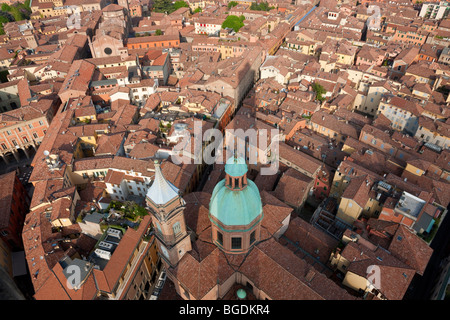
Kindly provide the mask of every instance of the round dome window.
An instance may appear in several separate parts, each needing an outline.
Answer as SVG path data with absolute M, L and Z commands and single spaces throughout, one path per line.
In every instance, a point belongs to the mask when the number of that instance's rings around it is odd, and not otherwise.
M 107 46 L 104 50 L 104 53 L 108 55 L 110 55 L 112 53 L 112 49 L 108 47 Z

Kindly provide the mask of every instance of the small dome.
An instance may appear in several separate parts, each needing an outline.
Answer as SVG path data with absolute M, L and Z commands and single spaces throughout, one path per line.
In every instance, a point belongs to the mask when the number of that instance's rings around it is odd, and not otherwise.
M 241 288 L 242 289 L 238 289 L 237 292 L 237 297 L 242 300 L 246 298 L 247 294 L 245 290 Z
M 248 184 L 243 190 L 231 190 L 225 186 L 225 179 L 217 184 L 213 191 L 211 198 L 209 207 L 210 213 L 213 216 L 223 224 L 229 226 L 248 225 L 259 216 L 262 215 L 262 203 L 258 188 L 254 182 L 248 179 Z
M 244 159 L 241 157 L 232 157 L 227 160 L 225 167 L 225 172 L 232 177 L 240 177 L 246 174 L 248 170 L 247 164 L 246 164 Z

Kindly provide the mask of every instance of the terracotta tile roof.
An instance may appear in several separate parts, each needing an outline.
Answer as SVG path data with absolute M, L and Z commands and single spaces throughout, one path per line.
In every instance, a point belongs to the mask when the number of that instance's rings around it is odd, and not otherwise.
M 121 171 L 117 171 L 109 169 L 104 181 L 107 183 L 113 184 L 120 185 L 125 175 L 125 173 Z
M 329 299 L 336 300 L 355 299 L 343 289 L 322 274 L 318 272 L 305 261 L 297 257 L 287 248 L 278 243 L 274 239 L 259 243 L 256 248 L 252 250 L 239 270 L 251 280 L 258 288 L 262 290 L 275 300 L 318 300 Z
M 364 209 L 366 204 L 369 199 L 369 192 L 373 183 L 368 176 L 363 175 L 354 178 L 353 177 L 342 195 L 342 198 L 350 199 L 356 202 L 360 207 Z
M 268 232 L 272 234 L 279 232 L 285 221 L 291 214 L 293 210 L 292 208 L 288 206 L 271 194 L 265 191 L 261 191 L 261 198 L 263 205 L 263 211 L 264 217 L 262 221 L 262 226 L 267 229 Z
M 97 269 L 94 269 L 93 272 L 97 285 L 98 289 L 102 291 L 109 292 L 113 291 L 112 290 L 112 288 L 109 284 L 104 272 Z
M 358 138 L 358 134 L 356 128 L 352 125 L 343 121 L 339 121 L 338 117 L 334 115 L 329 114 L 325 112 L 320 111 L 314 113 L 311 118 L 311 123 L 316 124 L 334 131 L 341 135 L 349 137 Z
M 135 230 L 132 228 L 128 228 L 111 257 L 111 258 L 103 270 L 104 273 L 110 287 L 110 288 L 114 288 L 117 286 L 119 279 L 125 268 L 127 263 L 131 258 L 133 254 L 134 250 L 138 245 L 143 235 L 146 231 L 150 225 L 151 221 L 151 217 L 148 215 L 143 218 L 137 230 Z
M 117 155 L 123 145 L 123 144 L 126 134 L 125 132 L 118 132 L 120 133 L 107 134 L 101 135 L 99 139 L 97 141 L 97 147 L 95 150 L 95 154 L 100 155 L 110 154 L 111 155 Z
M 37 300 L 69 300 L 71 299 L 67 292 L 67 288 L 65 288 L 56 275 L 51 272 L 49 276 L 46 280 L 43 286 L 36 290 L 36 287 L 34 297 Z
M 313 185 L 314 180 L 299 172 L 294 169 L 289 168 L 283 175 L 280 179 L 275 190 L 273 194 L 279 199 L 286 203 L 295 207 L 302 205 L 310 189 Z
M 300 245 L 302 249 L 303 249 L 311 255 L 318 258 L 322 263 L 326 264 L 328 261 L 332 252 L 338 246 L 338 241 L 334 238 L 316 228 L 301 218 L 297 217 L 292 219 L 284 235 L 287 238 L 291 241 Z
M 353 242 L 349 242 L 342 252 L 342 256 L 346 258 L 350 263 L 347 270 L 360 276 L 365 278 L 369 277 L 367 271 L 370 266 L 375 266 L 379 268 L 380 273 L 380 281 L 374 283 L 382 294 L 389 300 L 401 300 L 403 297 L 414 275 L 415 270 L 406 265 L 382 248 L 370 249 L 361 244 Z
M 265 191 L 273 191 L 276 182 L 278 178 L 278 175 L 261 175 L 259 172 L 254 181 L 260 191 L 260 192 Z
M 177 165 L 169 161 L 164 161 L 161 166 L 162 172 L 166 179 L 173 183 L 180 191 L 184 192 L 189 185 L 191 181 L 192 176 L 196 168 L 196 164 L 189 164 Z
M 118 11 L 122 11 L 125 9 L 121 6 L 113 3 L 108 5 L 101 10 L 104 12 L 111 12 Z
M 363 166 L 353 162 L 352 160 L 348 158 L 343 161 L 340 164 L 338 168 L 337 172 L 339 172 L 345 176 L 353 177 L 364 176 L 366 175 L 375 180 L 383 180 L 383 177 L 376 173 L 368 169 Z
M 300 169 L 305 171 L 309 177 L 315 177 L 318 171 L 322 167 L 322 163 L 318 160 L 299 150 L 295 149 L 283 142 L 279 142 L 279 152 L 280 158 L 290 162 L 295 165 L 297 165 Z
M 72 170 L 75 172 L 76 171 L 81 171 L 97 169 L 103 168 L 107 169 L 112 167 L 113 160 L 114 158 L 113 157 L 108 155 L 109 156 L 101 156 L 86 158 L 77 159 L 73 162 L 73 166 Z
M 219 164 L 215 164 L 214 168 L 209 174 L 206 182 L 203 187 L 202 191 L 207 193 L 211 195 L 213 191 L 218 182 L 225 178 L 224 165 Z
M 216 247 L 205 259 L 198 261 L 192 256 L 191 252 L 185 254 L 182 260 L 175 269 L 170 270 L 181 283 L 188 289 L 190 294 L 196 299 L 200 299 L 210 291 L 217 283 L 222 284 L 233 275 L 234 271 L 228 264 L 224 254 Z
M 40 288 L 45 284 L 49 278 L 53 277 L 52 269 L 64 255 L 64 251 L 62 248 L 56 249 L 51 245 L 58 239 L 62 237 L 59 232 L 52 233 L 52 226 L 49 220 L 45 215 L 45 209 L 51 207 L 51 204 L 50 204 L 28 213 L 26 217 L 24 227 L 22 232 L 22 236 L 28 267 L 35 292 L 38 293 Z M 47 255 L 46 253 L 52 250 L 55 252 Z
M 150 157 L 154 157 L 157 152 L 160 148 L 157 146 L 151 143 L 143 142 L 144 143 L 139 143 L 135 145 L 131 151 L 130 150 L 129 156 L 134 159 L 149 159 Z
M 186 223 L 189 229 L 196 233 L 196 234 L 200 234 L 210 227 L 211 223 L 208 216 L 209 210 L 208 210 L 211 194 L 203 192 L 193 192 L 185 195 L 183 198 L 186 203 L 185 214 Z
M 168 41 L 174 41 L 179 40 L 179 36 L 177 35 L 162 35 L 158 36 L 148 36 L 132 38 L 128 38 L 128 44 L 135 44 L 151 42 Z M 175 43 L 172 44 L 175 45 Z
M 396 233 L 394 234 L 390 245 L 387 249 L 398 259 L 415 269 L 418 274 L 423 275 L 426 267 L 431 257 L 433 250 L 428 244 L 403 225 L 399 225 Z
M 47 203 L 56 196 L 53 195 L 58 194 L 59 197 L 63 188 L 63 180 L 56 180 L 50 179 L 36 182 L 35 186 L 35 190 L 33 194 L 32 200 L 30 204 L 31 211 L 34 207 L 41 205 L 43 203 Z
M 110 167 L 116 169 L 124 170 L 128 171 L 132 170 L 140 173 L 144 176 L 150 177 L 154 175 L 154 165 L 153 161 L 148 161 L 133 159 L 122 157 L 117 156 L 114 157 Z
M 423 109 L 419 104 L 409 100 L 395 96 L 393 96 L 387 103 L 398 108 L 405 110 L 416 116 L 418 116 L 422 113 Z

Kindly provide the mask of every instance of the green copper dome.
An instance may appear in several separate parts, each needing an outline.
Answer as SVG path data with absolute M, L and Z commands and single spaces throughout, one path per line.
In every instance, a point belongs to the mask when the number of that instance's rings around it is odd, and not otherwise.
M 243 289 L 238 289 L 237 292 L 237 297 L 240 299 L 245 299 L 247 295 L 246 291 Z
M 247 185 L 241 190 L 233 190 L 227 187 L 225 184 L 226 179 L 219 182 L 215 187 L 212 194 L 209 206 L 210 214 L 223 224 L 229 226 L 248 225 L 259 216 L 262 215 L 262 204 L 259 191 L 255 183 L 251 180 L 247 180 Z M 225 169 L 226 173 L 231 176 L 238 177 L 244 176 L 248 170 L 244 160 L 238 158 L 236 162 L 227 162 Z

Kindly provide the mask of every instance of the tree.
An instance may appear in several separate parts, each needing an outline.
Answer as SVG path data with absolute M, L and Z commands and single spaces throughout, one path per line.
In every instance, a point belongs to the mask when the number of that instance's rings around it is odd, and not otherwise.
M 11 6 L 7 5 L 9 4 L 3 3 L 1 6 L 1 10 L 7 12 L 9 12 L 11 10 Z
M 163 32 L 159 29 L 158 28 L 155 32 L 155 34 L 156 36 L 163 35 Z
M 244 26 L 243 19 L 242 21 L 240 17 L 233 15 L 229 15 L 225 20 L 222 25 L 222 28 L 231 28 L 236 32 L 238 32 L 240 28 Z
M 12 6 L 9 12 L 13 15 L 15 21 L 19 21 L 27 19 L 26 18 L 26 17 L 22 11 L 21 11 L 18 7 Z
M 4 13 L 9 13 L 12 18 L 16 21 L 26 20 L 29 19 L 31 13 L 30 4 L 30 0 L 28 0 L 24 3 L 16 3 L 13 5 L 9 5 L 5 3 L 4 2 L 1 6 L 1 12 Z
M 0 15 L 0 35 L 1 35 L 5 34 L 3 24 L 8 23 L 9 21 L 9 19 L 4 16 Z
M 233 7 L 237 6 L 238 4 L 238 2 L 234 1 L 230 1 L 228 4 L 228 8 L 231 9 Z
M 180 8 L 185 7 L 189 7 L 188 3 L 186 3 L 186 2 L 182 0 L 179 0 L 175 2 L 173 6 L 173 11 L 174 11 Z
M 273 9 L 275 9 L 275 7 L 271 6 L 269 6 L 268 2 L 260 2 L 259 4 L 255 2 L 253 2 L 250 7 L 250 10 L 263 11 L 269 11 Z
M 199 7 L 198 7 L 193 11 L 194 15 L 196 13 L 202 12 L 202 9 Z
M 313 83 L 312 88 L 313 90 L 316 94 L 316 99 L 320 101 L 324 101 L 325 99 L 326 98 L 322 96 L 327 92 L 323 86 L 318 83 Z
M 153 5 L 153 11 L 155 12 L 162 13 L 166 13 L 164 12 L 170 13 L 174 11 L 172 2 L 169 0 L 154 0 Z

